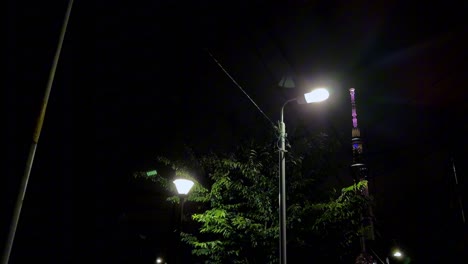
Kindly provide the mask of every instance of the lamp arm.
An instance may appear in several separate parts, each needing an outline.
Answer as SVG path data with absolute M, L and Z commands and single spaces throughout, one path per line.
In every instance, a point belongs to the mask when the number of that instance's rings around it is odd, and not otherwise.
M 292 98 L 294 99 L 290 99 L 288 100 L 282 105 L 280 118 L 280 122 L 283 123 L 284 109 L 286 105 L 290 102 L 295 101 L 297 101 L 297 98 Z

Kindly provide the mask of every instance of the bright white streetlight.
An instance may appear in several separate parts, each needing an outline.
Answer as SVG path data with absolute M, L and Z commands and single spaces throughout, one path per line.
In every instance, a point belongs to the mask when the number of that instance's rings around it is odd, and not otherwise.
M 192 187 L 193 187 L 194 183 L 193 181 L 185 179 L 177 179 L 172 182 L 174 183 L 179 194 L 184 194 L 184 195 L 188 194 Z
M 398 258 L 402 257 L 402 253 L 398 250 L 395 250 L 393 254 L 394 257 L 398 257 Z
M 290 102 L 295 101 L 300 104 L 321 102 L 329 98 L 329 92 L 324 88 L 318 88 L 300 97 L 288 100 L 284 103 L 281 109 L 279 128 L 279 135 L 281 144 L 279 152 L 280 158 L 280 202 L 280 264 L 287 264 L 287 259 L 286 252 L 287 250 L 286 241 L 286 191 L 285 168 L 285 151 L 286 153 L 285 143 L 287 134 L 286 133 L 285 124 L 283 120 L 284 107 Z
M 329 95 L 329 93 L 327 89 L 323 88 L 318 88 L 308 93 L 304 94 L 304 98 L 306 103 L 314 103 L 321 102 L 328 99 Z
M 404 258 L 404 255 L 402 251 L 401 252 L 399 248 L 395 248 L 391 250 L 391 256 L 386 257 L 386 263 L 389 264 L 394 262 L 393 259 L 400 259 L 400 260 Z

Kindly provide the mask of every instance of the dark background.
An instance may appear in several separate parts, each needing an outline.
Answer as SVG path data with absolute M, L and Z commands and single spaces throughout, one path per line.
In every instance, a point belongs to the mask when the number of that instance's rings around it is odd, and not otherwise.
M 285 116 L 286 129 L 292 132 L 299 122 L 307 122 L 312 130 L 333 130 L 345 146 L 339 154 L 350 160 L 351 108 L 348 88 L 355 87 L 359 126 L 365 141 L 366 160 L 372 175 L 371 190 L 376 199 L 377 226 L 382 244 L 400 244 L 415 263 L 448 263 L 446 259 L 458 259 L 466 249 L 466 224 L 462 224 L 458 196 L 466 207 L 466 85 L 467 77 L 466 4 L 461 1 L 445 1 L 410 4 L 406 1 L 380 1 L 373 4 L 362 1 L 202 1 L 196 3 L 163 1 L 101 1 L 90 7 L 75 1 L 51 93 L 16 236 L 10 263 L 25 263 L 33 260 L 48 263 L 75 263 L 90 248 L 96 251 L 86 258 L 100 257 L 104 263 L 137 263 L 137 259 L 146 253 L 151 258 L 167 244 L 165 240 L 173 209 L 160 203 L 163 195 L 153 184 L 133 185 L 132 172 L 151 168 L 156 154 L 174 153 L 186 142 L 198 151 L 231 149 L 249 137 L 260 139 L 272 131 L 270 120 L 277 122 L 282 103 L 318 85 L 330 87 L 331 99 L 320 105 L 287 105 Z M 1 182 L 3 197 L 1 238 L 5 241 L 20 181 L 23 174 L 35 124 L 47 82 L 68 2 L 9 1 L 6 10 L 5 82 L 4 99 L 6 137 L 4 141 L 5 172 Z M 277 85 L 284 76 L 294 79 L 296 88 L 282 88 Z M 345 170 L 337 183 L 338 189 L 351 180 Z M 210 52 L 237 83 L 233 82 L 213 59 Z M 456 167 L 459 185 L 455 187 L 452 159 Z M 76 241 L 84 235 L 84 244 Z M 257 108 L 245 93 L 257 104 Z

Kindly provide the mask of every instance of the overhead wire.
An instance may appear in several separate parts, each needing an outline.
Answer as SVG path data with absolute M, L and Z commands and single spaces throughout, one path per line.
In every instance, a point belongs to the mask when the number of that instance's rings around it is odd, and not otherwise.
M 210 56 L 217 64 L 223 71 L 233 82 L 247 97 L 262 114 L 271 124 L 276 131 L 279 132 L 279 130 L 275 125 L 273 121 L 265 114 L 255 102 L 235 80 L 219 62 L 211 53 L 208 49 L 207 51 Z M 278 142 L 280 141 L 280 136 L 278 136 L 278 141 L 276 142 L 276 146 L 279 151 L 278 160 L 278 165 L 280 168 L 281 158 L 281 153 L 282 149 L 278 146 Z M 278 171 L 278 182 L 279 180 L 278 186 L 281 186 L 281 179 L 280 174 L 279 176 L 280 171 Z M 281 217 L 279 214 L 279 218 Z
M 263 111 L 255 102 L 243 88 L 237 82 L 227 71 L 220 63 L 212 54 L 209 50 L 206 50 L 207 52 L 210 56 L 221 69 L 231 80 L 245 95 L 259 111 L 268 121 L 272 124 L 273 128 L 276 128 L 275 124 Z

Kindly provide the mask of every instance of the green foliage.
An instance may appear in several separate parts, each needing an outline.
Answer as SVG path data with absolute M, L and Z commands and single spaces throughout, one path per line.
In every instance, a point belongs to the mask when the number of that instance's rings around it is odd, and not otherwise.
M 198 156 L 191 152 L 180 160 L 170 160 L 164 157 L 158 157 L 157 161 L 175 171 L 176 175 L 194 180 L 195 184 L 186 200 L 202 205 L 199 211 L 191 215 L 191 219 L 197 226 L 195 232 L 181 233 L 181 239 L 192 247 L 192 254 L 200 257 L 207 263 L 278 263 L 278 254 L 279 222 L 278 215 L 278 189 L 279 180 L 278 151 L 275 145 L 258 146 L 253 143 L 239 147 L 235 152 L 226 154 L 214 153 Z M 327 195 L 320 188 L 320 183 L 333 174 L 339 166 L 333 159 L 337 144 L 324 134 L 320 134 L 311 140 L 301 139 L 296 143 L 297 147 L 287 151 L 287 206 L 288 242 L 289 248 L 298 249 L 310 258 L 316 255 L 331 253 L 325 250 L 321 254 L 320 250 L 327 245 L 336 250 L 335 255 L 343 254 L 339 251 L 348 248 L 359 234 L 359 215 L 368 202 L 356 192 L 364 183 L 343 188 L 340 193 L 335 192 Z M 143 173 L 136 173 L 134 177 L 144 177 L 175 193 L 173 184 L 160 173 L 149 178 Z M 200 177 L 206 177 L 207 181 L 202 185 L 192 176 L 194 172 Z M 169 202 L 178 202 L 178 196 L 168 197 Z M 319 240 L 322 247 L 316 246 Z
M 277 181 L 271 179 L 277 178 L 277 169 L 272 169 L 266 165 L 275 164 L 273 156 L 275 150 L 253 146 L 249 150 L 241 149 L 236 153 L 229 155 L 222 155 L 210 154 L 199 159 L 211 182 L 210 191 L 206 194 L 209 201 L 209 209 L 199 214 L 193 214 L 192 219 L 200 224 L 199 235 L 186 234 L 183 239 L 194 247 L 192 253 L 199 256 L 206 256 L 208 263 L 270 263 L 277 241 L 278 231 L 277 223 L 278 219 L 274 212 L 275 208 L 274 201 L 277 201 Z
M 344 230 L 357 230 L 357 232 L 351 233 L 341 241 L 339 241 L 341 246 L 348 247 L 358 235 L 362 232 L 360 224 L 360 219 L 361 215 L 367 208 L 367 207 L 371 202 L 370 198 L 360 195 L 359 194 L 362 189 L 367 187 L 367 181 L 361 181 L 355 185 L 349 186 L 342 189 L 340 194 L 335 193 L 336 198 L 333 198 L 329 201 L 325 203 L 317 203 L 312 206 L 321 211 L 321 213 L 318 218 L 317 217 L 312 228 L 317 231 L 323 230 L 322 234 L 327 234 L 327 230 L 332 230 L 336 228 L 340 228 Z

